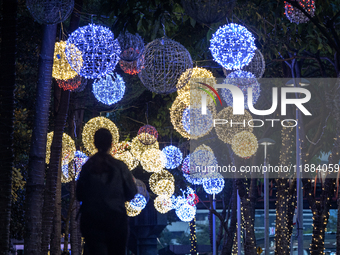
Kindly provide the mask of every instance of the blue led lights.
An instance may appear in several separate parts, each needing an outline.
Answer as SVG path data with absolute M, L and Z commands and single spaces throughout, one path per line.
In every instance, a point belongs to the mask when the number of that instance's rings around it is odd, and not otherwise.
M 130 201 L 130 205 L 133 209 L 138 210 L 143 210 L 145 207 L 147 203 L 146 198 L 142 195 L 138 193 L 137 193 L 134 198 Z
M 82 167 L 88 159 L 88 156 L 84 153 L 81 151 L 77 150 L 75 153 L 74 160 L 75 165 L 76 181 L 78 178 L 78 176 L 82 168 Z
M 202 108 L 191 108 L 189 107 L 184 110 L 182 117 L 182 124 L 185 131 L 189 134 L 191 139 L 196 139 L 200 137 L 202 137 L 207 134 L 212 130 L 213 126 L 213 116 L 210 110 L 206 108 L 207 114 L 203 115 L 202 116 L 201 109 Z
M 182 153 L 179 148 L 176 147 L 172 145 L 171 145 L 163 148 L 162 152 L 166 155 L 167 162 L 166 163 L 165 168 L 169 169 L 173 169 L 177 167 L 181 164 L 183 158 Z
M 182 163 L 182 167 L 181 169 L 184 175 L 185 174 L 189 174 L 190 172 L 190 155 L 191 154 L 187 155 L 184 159 Z
M 224 82 L 225 84 L 229 84 L 234 85 L 241 89 L 243 93 L 244 97 L 244 103 L 245 109 L 248 109 L 248 93 L 247 89 L 252 87 L 252 101 L 253 105 L 256 103 L 260 95 L 260 85 L 255 77 L 252 73 L 246 71 L 242 71 L 238 70 L 233 72 L 228 75 Z M 227 104 L 229 106 L 233 106 L 233 97 L 229 89 L 222 88 L 221 93 L 224 100 Z
M 122 99 L 124 95 L 125 91 L 125 83 L 122 78 L 119 74 L 114 73 L 105 76 L 98 80 L 93 83 L 93 93 L 96 99 L 100 102 L 107 105 L 111 105 L 116 103 Z
M 175 210 L 176 214 L 180 220 L 185 222 L 189 222 L 195 217 L 196 213 L 196 206 L 192 206 L 187 203 L 185 203 L 177 209 Z
M 99 25 L 89 24 L 89 25 L 81 27 L 74 31 L 67 40 L 67 45 L 65 51 L 67 59 L 72 68 L 80 75 L 88 79 L 95 79 L 100 78 L 112 72 L 119 61 L 119 57 L 121 50 L 118 41 L 114 39 L 114 34 L 109 29 Z M 80 54 L 81 54 L 83 60 L 81 68 L 79 68 L 79 62 L 74 61 L 75 57 Z M 73 45 L 76 47 L 71 47 Z
M 221 27 L 212 35 L 212 39 L 210 41 L 210 50 L 213 57 L 215 61 L 228 70 L 236 69 L 237 70 L 250 63 L 255 53 L 256 47 L 254 42 L 255 40 L 252 34 L 243 26 L 233 23 Z
M 203 187 L 206 193 L 211 194 L 216 194 L 220 193 L 223 189 L 225 184 L 225 182 L 223 178 L 224 177 L 217 173 L 213 173 L 215 174 L 210 174 L 205 178 L 203 178 Z

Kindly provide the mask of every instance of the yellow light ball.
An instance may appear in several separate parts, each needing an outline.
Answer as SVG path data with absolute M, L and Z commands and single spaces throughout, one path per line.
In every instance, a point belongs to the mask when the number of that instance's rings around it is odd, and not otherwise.
M 140 214 L 142 210 L 138 210 L 131 207 L 130 202 L 126 201 L 125 204 L 126 212 L 129 217 L 134 217 Z
M 170 197 L 161 195 L 162 196 L 157 196 L 155 200 L 154 201 L 154 206 L 157 211 L 163 214 L 166 213 L 172 209 L 172 202 Z
M 184 111 L 190 106 L 190 92 L 186 92 L 182 94 L 178 96 L 177 96 L 170 109 L 170 114 L 171 122 L 174 127 L 175 130 L 185 138 L 186 138 L 190 139 L 190 135 L 184 128 L 182 121 Z
M 134 157 L 138 159 L 136 160 L 141 160 L 141 157 L 145 150 L 146 151 L 148 149 L 159 149 L 159 144 L 157 141 L 154 143 L 150 145 L 146 145 L 144 144 L 140 141 L 140 137 L 136 136 L 136 137 L 132 139 L 131 146 L 131 152 Z
M 130 150 L 131 148 L 131 143 L 129 142 L 124 141 L 113 145 L 111 152 L 111 155 L 115 158 L 124 162 L 128 167 L 130 171 L 134 169 L 138 166 L 139 162 L 132 154 Z
M 169 171 L 165 170 L 161 170 L 161 171 L 152 174 L 149 179 L 149 184 L 151 191 L 157 195 L 165 195 L 170 197 L 174 192 L 175 186 L 174 188 L 174 184 L 175 180 L 174 177 Z
M 62 143 L 62 165 L 68 164 L 74 157 L 74 154 L 76 150 L 75 144 L 72 138 L 68 135 L 64 133 L 63 132 Z M 48 165 L 50 161 L 51 147 L 54 132 L 53 131 L 47 134 L 46 153 L 46 157 L 45 161 Z
M 142 166 L 145 171 L 150 172 L 158 172 L 162 170 L 165 167 L 166 163 L 166 155 L 160 150 L 158 149 L 153 148 L 145 150 L 141 156 L 141 160 L 140 161 Z
M 118 129 L 114 123 L 110 120 L 108 118 L 102 117 L 97 117 L 90 119 L 85 125 L 83 129 L 82 136 L 82 141 L 87 151 L 92 155 L 98 152 L 94 144 L 94 135 L 97 130 L 101 128 L 105 128 L 109 130 L 111 132 L 112 136 L 112 144 L 118 143 L 119 139 L 119 136 Z M 111 153 L 113 149 L 114 148 L 111 148 Z
M 256 137 L 253 133 L 245 131 L 236 134 L 233 139 L 232 142 L 232 149 L 237 156 L 244 158 L 248 158 L 255 154 L 257 150 L 258 146 L 258 142 Z

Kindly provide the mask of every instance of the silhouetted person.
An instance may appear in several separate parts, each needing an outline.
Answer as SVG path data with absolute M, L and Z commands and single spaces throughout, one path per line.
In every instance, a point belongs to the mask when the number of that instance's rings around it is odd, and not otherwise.
M 80 225 L 82 234 L 85 239 L 85 243 L 84 254 L 91 255 L 125 255 L 127 242 L 128 230 L 128 218 L 125 207 L 125 202 L 133 199 L 137 191 L 132 175 L 126 165 L 121 161 L 114 159 L 109 153 L 112 143 L 112 134 L 106 129 L 102 128 L 97 130 L 94 136 L 94 144 L 99 151 L 89 159 L 83 166 L 77 184 L 76 194 L 78 200 L 82 202 L 80 212 L 81 212 Z

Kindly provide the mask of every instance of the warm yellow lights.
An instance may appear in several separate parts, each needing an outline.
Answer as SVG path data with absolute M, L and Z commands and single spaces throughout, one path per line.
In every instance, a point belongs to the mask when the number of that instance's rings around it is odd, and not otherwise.
M 159 144 L 157 141 L 154 143 L 150 145 L 146 145 L 141 142 L 138 136 L 136 136 L 136 137 L 132 139 L 131 146 L 131 152 L 133 156 L 139 160 L 141 160 L 141 157 L 144 151 L 145 151 L 148 149 L 159 149 Z
M 233 137 L 232 142 L 232 149 L 237 156 L 244 158 L 248 158 L 255 154 L 257 150 L 258 146 L 258 142 L 257 139 L 253 133 L 247 131 L 243 131 L 239 133 L 238 133 Z
M 166 156 L 161 150 L 153 148 L 145 150 L 141 156 L 140 162 L 144 170 L 148 172 L 158 172 L 162 170 L 165 167 L 166 163 Z
M 158 195 L 154 201 L 154 206 L 157 211 L 163 214 L 166 213 L 172 209 L 172 202 L 170 197 L 162 195 L 159 196 Z
M 135 209 L 131 207 L 130 202 L 126 201 L 128 202 L 125 202 L 125 206 L 127 215 L 130 217 L 134 217 L 140 214 L 142 210 L 141 209 L 139 210 Z
M 157 195 L 165 195 L 169 197 L 174 193 L 174 183 L 175 181 L 173 176 L 169 171 L 165 170 L 161 170 L 161 171 L 152 174 L 149 179 L 149 184 L 151 191 Z
M 63 132 L 62 143 L 62 165 L 68 164 L 74 157 L 74 154 L 76 150 L 75 144 L 72 138 L 68 135 L 64 133 Z M 50 132 L 47 136 L 46 151 L 46 159 L 45 161 L 48 165 L 50 160 L 51 146 L 54 132 Z

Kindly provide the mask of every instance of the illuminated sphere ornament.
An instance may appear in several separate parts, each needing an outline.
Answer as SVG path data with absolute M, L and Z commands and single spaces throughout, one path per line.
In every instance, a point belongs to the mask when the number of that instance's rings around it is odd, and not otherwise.
M 186 200 L 185 196 L 179 196 L 175 197 L 174 194 L 171 198 L 172 204 L 172 208 L 176 210 L 177 209 L 178 209 L 182 206 L 186 204 L 187 204 L 187 198 Z
M 183 158 L 182 153 L 179 148 L 176 147 L 172 145 L 171 145 L 163 148 L 162 151 L 166 156 L 167 161 L 165 167 L 165 168 L 169 169 L 173 169 L 177 167 L 181 164 Z
M 197 184 L 198 185 L 202 184 L 203 180 L 211 171 L 215 171 L 217 167 L 218 163 L 213 153 L 208 150 L 204 149 L 199 149 L 201 150 L 196 150 L 192 153 L 190 155 L 190 177 L 193 182 L 193 184 Z
M 297 8 L 293 6 L 292 5 L 292 4 L 285 1 L 285 14 L 287 18 L 288 18 L 290 22 L 298 24 L 302 23 L 306 23 L 310 20 L 309 19 L 304 13 Z M 315 1 L 313 0 L 295 0 L 312 18 L 315 14 Z
M 59 80 L 68 80 L 73 78 L 77 76 L 77 72 L 72 69 L 68 61 L 65 53 L 66 43 L 65 41 L 55 42 L 54 53 L 53 62 L 52 77 Z M 78 69 L 75 70 L 79 70 L 82 65 L 82 60 L 81 53 L 74 45 L 70 45 L 70 47 L 76 54 L 72 57 L 72 61 L 77 63 L 75 65 Z
M 185 222 L 189 222 L 195 217 L 196 213 L 196 206 L 192 206 L 187 203 L 175 210 L 176 214 L 180 220 Z
M 131 143 L 129 142 L 124 141 L 124 142 L 117 143 L 112 146 L 111 155 L 115 158 L 124 162 L 128 167 L 130 171 L 134 169 L 138 166 L 139 162 L 132 154 L 130 150 L 131 150 Z
M 83 144 L 88 152 L 92 155 L 98 152 L 94 144 L 94 135 L 97 130 L 101 128 L 105 128 L 109 130 L 112 135 L 112 142 L 113 144 L 118 143 L 119 139 L 119 136 L 118 129 L 114 123 L 110 120 L 108 118 L 102 117 L 97 117 L 90 119 L 85 125 L 83 129 L 82 136 L 82 140 Z
M 220 193 L 223 189 L 225 184 L 225 182 L 223 178 L 220 174 L 214 173 L 216 174 L 212 174 L 208 177 L 203 179 L 203 187 L 206 193 L 211 194 L 216 194 Z
M 165 170 L 161 170 L 160 172 L 154 173 L 150 176 L 149 180 L 149 184 L 151 191 L 157 195 L 165 195 L 169 197 L 174 193 L 174 183 L 175 181 L 173 175 L 169 172 Z
M 149 149 L 159 149 L 159 144 L 157 141 L 154 143 L 150 145 L 146 145 L 140 142 L 140 139 L 137 134 L 137 136 L 136 137 L 132 139 L 131 146 L 131 151 L 132 155 L 138 159 L 139 160 L 141 160 L 141 157 L 144 152 L 145 151 Z
M 41 24 L 55 24 L 60 23 L 66 20 L 72 12 L 74 7 L 74 0 L 26 0 L 26 5 L 29 11 L 35 20 Z
M 157 141 L 158 137 L 158 132 L 155 127 L 154 127 L 150 125 L 143 125 L 138 131 L 137 136 L 140 142 L 146 145 L 150 145 L 155 143 Z
M 120 75 L 116 73 L 112 73 L 105 76 L 94 82 L 92 86 L 93 86 L 93 93 L 96 99 L 100 102 L 107 105 L 111 105 L 116 103 L 120 101 L 123 97 L 125 92 L 125 83 Z
M 252 120 L 252 117 L 250 113 L 246 110 L 244 111 L 245 115 L 233 115 L 233 108 L 230 106 L 223 109 L 217 114 L 216 119 L 223 119 L 228 121 L 228 123 L 224 124 L 218 124 L 215 126 L 215 130 L 217 135 L 219 139 L 226 143 L 231 144 L 233 139 L 234 135 L 242 131 L 247 131 L 252 132 L 253 128 L 249 124 L 248 126 L 248 121 Z M 235 123 L 231 126 L 230 122 Z M 236 123 L 242 123 L 240 124 L 234 124 Z
M 68 90 L 73 91 L 75 90 L 81 86 L 82 78 L 78 75 L 73 78 L 66 80 L 60 80 L 56 79 L 56 81 L 59 87 L 63 89 L 64 91 Z
M 125 33 L 121 33 L 117 38 L 120 45 L 121 50 L 120 59 L 124 61 L 134 61 L 140 58 L 144 50 L 144 42 L 142 38 L 138 33 L 134 35 L 126 31 Z
M 129 217 L 134 217 L 140 214 L 142 210 L 143 209 L 136 209 L 132 207 L 129 201 L 126 201 L 125 204 L 126 212 Z
M 192 69 L 192 60 L 190 54 L 183 45 L 167 38 L 159 38 L 147 44 L 144 50 L 144 67 L 138 75 L 144 86 L 152 92 L 159 94 L 169 94 L 175 92 L 177 89 L 176 84 L 182 73 L 188 69 Z M 183 81 L 182 86 L 183 86 L 189 81 L 191 74 L 187 76 L 187 81 Z
M 248 158 L 255 154 L 257 150 L 258 146 L 258 142 L 256 137 L 253 133 L 245 131 L 243 131 L 238 133 L 233 137 L 232 142 L 232 149 L 237 156 L 244 158 Z
M 156 172 L 160 171 L 165 167 L 166 163 L 166 157 L 164 153 L 160 150 L 158 149 L 153 148 L 145 150 L 141 156 L 141 158 L 140 162 L 144 170 L 148 172 Z
M 77 150 L 74 155 L 75 174 L 76 175 L 75 177 L 76 179 L 81 171 L 82 167 L 86 162 L 88 160 L 88 156 L 84 153 L 81 151 Z
M 163 214 L 166 213 L 172 209 L 172 201 L 170 197 L 162 195 L 159 196 L 158 195 L 154 201 L 154 206 L 157 211 Z
M 140 60 L 138 59 L 139 60 L 130 61 L 126 61 L 121 59 L 120 61 L 119 59 L 119 64 L 121 69 L 126 73 L 130 75 L 135 75 L 139 73 L 143 67 Z
M 118 62 L 121 51 L 118 41 L 114 39 L 114 34 L 109 29 L 99 25 L 90 24 L 79 28 L 71 34 L 67 41 L 67 44 L 65 52 L 68 60 L 72 68 L 76 70 L 80 68 L 71 60 L 76 54 L 71 46 L 74 45 L 80 51 L 83 62 L 82 66 L 79 71 L 77 71 L 79 75 L 89 79 L 95 79 L 103 77 L 113 72 L 115 67 Z
M 246 65 L 250 63 L 250 62 L 254 56 L 256 48 L 253 35 L 243 26 L 233 23 L 221 27 L 214 33 L 210 42 L 210 50 L 213 57 L 215 61 L 228 70 L 236 69 L 236 70 L 240 69 Z
M 139 210 L 143 210 L 145 207 L 147 203 L 146 198 L 141 194 L 137 193 L 134 197 L 130 202 L 130 206 L 134 209 Z
M 241 89 L 242 92 L 244 96 L 244 105 L 245 109 L 248 109 L 248 88 L 252 88 L 252 101 L 253 105 L 256 103 L 260 95 L 260 85 L 255 77 L 252 73 L 244 71 L 238 70 L 229 74 L 225 80 L 224 83 L 234 85 Z M 227 104 L 229 106 L 233 106 L 233 96 L 229 89 L 223 88 L 221 91 L 222 96 L 224 100 Z
M 73 140 L 70 136 L 65 133 L 63 133 L 62 142 L 62 165 L 66 165 L 74 158 L 74 154 L 76 150 L 75 144 Z M 51 148 L 54 132 L 51 132 L 47 134 L 46 153 L 46 157 L 45 161 L 48 165 L 50 161 Z

